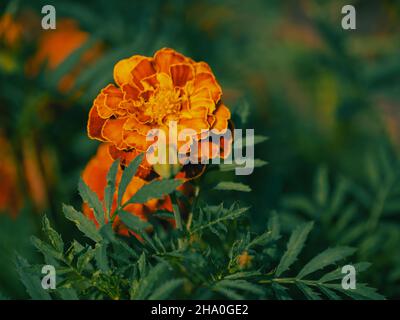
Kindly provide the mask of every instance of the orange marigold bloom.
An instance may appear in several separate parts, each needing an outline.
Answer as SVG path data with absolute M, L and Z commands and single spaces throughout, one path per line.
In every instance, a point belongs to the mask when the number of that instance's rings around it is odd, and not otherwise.
M 120 158 L 127 163 L 139 153 L 147 151 L 152 142 L 146 140 L 146 136 L 151 129 L 162 129 L 168 136 L 168 126 L 171 120 L 177 122 L 177 131 L 190 128 L 196 132 L 195 140 L 201 143 L 210 143 L 207 141 L 201 141 L 201 131 L 215 129 L 222 132 L 228 128 L 228 123 L 231 117 L 230 110 L 221 102 L 222 90 L 208 64 L 204 62 L 196 62 L 169 48 L 163 48 L 155 53 L 153 57 L 148 57 L 136 55 L 118 62 L 114 68 L 114 80 L 116 84 L 110 84 L 104 88 L 96 98 L 90 111 L 87 130 L 89 137 L 113 144 L 110 151 L 114 158 Z M 186 177 L 190 177 L 194 172 L 190 173 L 186 169 Z
M 249 266 L 251 263 L 253 259 L 253 256 L 249 255 L 248 252 L 249 251 L 245 251 L 239 256 L 238 256 L 237 260 L 238 264 L 241 268 L 245 268 Z
M 80 48 L 89 38 L 89 34 L 90 33 L 80 30 L 76 21 L 69 19 L 62 19 L 57 22 L 57 28 L 54 30 L 45 30 L 40 37 L 38 44 L 38 49 L 36 53 L 28 63 L 27 70 L 29 75 L 37 75 L 44 63 L 48 70 L 54 70 L 67 58 L 76 50 Z M 60 81 L 59 85 L 59 89 L 61 92 L 65 92 L 72 88 L 76 79 L 83 67 L 98 58 L 102 51 L 102 47 L 99 43 L 84 52 L 78 64 L 74 66 L 70 73 L 66 74 Z
M 109 144 L 101 144 L 98 149 L 96 154 L 89 162 L 85 168 L 82 175 L 83 181 L 89 186 L 92 191 L 96 193 L 102 202 L 104 198 L 104 190 L 107 183 L 106 176 L 113 162 L 113 160 L 109 153 Z M 147 215 L 159 210 L 168 211 L 172 212 L 172 205 L 170 197 L 165 197 L 162 199 L 152 199 L 144 204 L 129 204 L 124 210 L 131 213 L 143 220 L 147 220 Z M 127 201 L 144 185 L 149 183 L 138 176 L 134 176 L 127 188 L 122 200 L 123 203 Z M 119 234 L 128 235 L 128 232 L 126 228 L 117 217 L 114 221 L 113 227 Z M 85 203 L 83 209 L 84 214 L 89 218 L 97 225 L 98 225 L 93 212 Z M 116 186 L 116 190 L 118 190 L 118 186 L 122 175 L 122 170 L 120 167 L 117 173 Z M 189 185 L 185 185 L 179 188 L 187 195 L 191 192 Z M 114 200 L 112 208 L 112 212 L 116 209 L 117 191 L 114 195 Z M 108 221 L 108 217 L 106 217 L 106 221 Z

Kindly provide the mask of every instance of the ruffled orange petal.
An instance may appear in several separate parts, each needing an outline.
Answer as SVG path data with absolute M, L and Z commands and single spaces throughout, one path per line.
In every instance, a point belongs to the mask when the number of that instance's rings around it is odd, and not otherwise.
M 132 78 L 133 83 L 141 90 L 145 89 L 144 88 L 141 82 L 141 80 L 150 76 L 156 73 L 156 70 L 155 70 L 151 59 L 149 58 L 143 57 L 141 61 L 140 60 L 131 72 Z
M 181 115 L 180 113 L 182 119 L 207 119 L 208 112 L 208 108 L 204 106 L 200 106 L 199 104 L 199 106 L 193 109 L 190 109 L 186 111 L 181 111 Z
M 102 129 L 106 121 L 105 119 L 101 118 L 99 114 L 98 115 L 97 106 L 93 105 L 89 113 L 89 117 L 87 127 L 88 136 L 93 139 L 96 139 L 102 141 L 106 141 L 103 136 L 102 133 Z
M 187 64 L 176 64 L 171 66 L 170 67 L 170 72 L 172 80 L 174 85 L 180 87 L 184 87 L 188 81 L 192 80 L 194 76 L 194 71 L 192 66 Z
M 217 108 L 217 109 L 214 115 L 215 117 L 215 121 L 212 127 L 212 129 L 223 131 L 227 129 L 228 125 L 228 120 L 230 119 L 231 115 L 229 110 L 224 104 L 220 104 Z
M 105 105 L 110 108 L 115 110 L 116 109 L 117 109 L 120 103 L 123 99 L 123 93 L 120 89 L 115 86 L 111 84 L 110 83 L 107 87 L 102 90 L 102 92 L 105 96 Z
M 195 94 L 200 90 L 205 87 L 209 89 L 211 96 L 215 103 L 217 103 L 220 99 L 222 95 L 222 90 L 215 78 L 211 73 L 198 73 L 200 74 L 196 74 L 194 81 L 194 91 L 193 95 L 197 95 Z
M 123 98 L 125 100 L 134 100 L 138 99 L 140 92 L 140 90 L 136 87 L 130 84 L 124 84 L 123 86 L 122 84 Z
M 132 82 L 132 77 L 131 73 L 134 68 L 137 64 L 139 62 L 143 59 L 143 57 L 138 55 L 136 55 L 129 58 L 121 60 L 115 65 L 113 73 L 114 79 L 115 81 L 120 87 L 124 85 Z
M 135 130 L 142 135 L 146 136 L 148 132 L 152 129 L 152 126 L 144 124 L 139 121 L 134 117 L 129 117 L 125 123 L 123 129 L 126 130 L 133 131 Z
M 123 126 L 127 119 L 125 118 L 120 119 L 116 119 L 111 118 L 107 120 L 106 121 L 102 130 L 102 136 L 108 141 L 114 143 L 117 147 L 118 148 L 123 148 L 124 146 L 123 133 Z
M 172 49 L 168 48 L 164 48 L 159 50 L 155 53 L 154 58 L 155 64 L 158 72 L 169 73 L 171 65 L 176 64 L 182 63 L 187 61 L 187 59 L 181 54 Z
M 199 62 L 194 64 L 195 73 L 197 74 L 202 73 L 212 73 L 212 71 L 210 67 L 207 63 L 203 62 Z
M 145 152 L 150 144 L 152 142 L 147 142 L 146 140 L 146 136 L 141 134 L 136 131 L 132 131 L 124 130 L 123 135 L 124 142 L 129 146 L 129 147 L 134 148 L 138 151 Z
M 203 130 L 205 130 L 209 129 L 209 125 L 206 119 L 203 119 L 197 118 L 195 119 L 180 119 L 178 123 L 178 132 L 186 128 L 189 128 L 193 130 L 197 133 L 199 133 Z
M 96 98 L 94 101 L 94 105 L 97 109 L 97 111 L 100 117 L 104 119 L 107 119 L 111 117 L 114 113 L 113 109 L 110 108 L 106 106 L 105 102 L 106 96 L 102 93 L 100 93 Z

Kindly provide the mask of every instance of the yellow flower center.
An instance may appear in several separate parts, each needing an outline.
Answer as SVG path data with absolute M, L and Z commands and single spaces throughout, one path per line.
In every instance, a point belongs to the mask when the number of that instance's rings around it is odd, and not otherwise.
M 152 117 L 157 123 L 161 125 L 167 116 L 170 121 L 172 117 L 178 119 L 178 112 L 180 111 L 182 99 L 180 96 L 179 90 L 175 90 L 172 88 L 168 88 L 158 87 L 154 93 L 149 98 L 147 102 L 145 102 L 143 106 L 144 110 L 144 114 Z M 176 115 L 176 117 L 172 116 Z

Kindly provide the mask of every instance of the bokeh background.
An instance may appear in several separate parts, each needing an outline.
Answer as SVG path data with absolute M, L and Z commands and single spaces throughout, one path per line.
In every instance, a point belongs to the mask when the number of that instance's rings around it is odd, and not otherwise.
M 113 65 L 119 60 L 135 54 L 151 55 L 161 47 L 170 47 L 196 60 L 203 60 L 210 64 L 224 91 L 223 101 L 232 109 L 236 128 L 254 128 L 257 135 L 267 135 L 270 140 L 256 146 L 256 156 L 269 164 L 256 169 L 252 176 L 235 178 L 251 186 L 252 192 L 243 194 L 229 193 L 224 196 L 226 202 L 238 200 L 251 205 L 251 219 L 254 230 L 267 219 L 272 210 L 278 212 L 287 233 L 301 221 L 316 220 L 316 231 L 307 246 L 314 250 L 342 244 L 358 247 L 355 260 L 372 262 L 373 266 L 365 276 L 365 280 L 389 298 L 400 298 L 400 165 L 399 161 L 400 131 L 400 2 L 393 0 L 371 1 L 351 1 L 357 11 L 357 30 L 346 31 L 341 28 L 341 8 L 350 1 L 298 0 L 200 1 L 156 0 L 148 1 L 109 0 L 83 1 L 4 1 L 0 5 L 0 297 L 25 298 L 26 294 L 15 273 L 14 254 L 18 252 L 32 261 L 40 259 L 30 243 L 30 235 L 40 235 L 40 219 L 45 212 L 67 240 L 76 237 L 73 227 L 62 218 L 61 203 L 70 203 L 80 207 L 76 186 L 80 174 L 99 144 L 87 138 L 86 129 L 88 111 L 99 90 L 112 80 Z M 41 7 L 46 4 L 54 4 L 57 14 L 57 30 L 41 30 Z M 219 195 L 204 194 L 202 200 L 212 204 Z M 218 180 L 218 174 L 205 177 L 205 184 Z

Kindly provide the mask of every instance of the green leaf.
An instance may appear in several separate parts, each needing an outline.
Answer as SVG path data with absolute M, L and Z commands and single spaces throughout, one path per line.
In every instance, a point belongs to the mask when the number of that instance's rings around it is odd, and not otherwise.
M 327 266 L 345 258 L 353 254 L 357 250 L 350 247 L 337 247 L 335 248 L 329 248 L 324 251 L 315 257 L 311 260 L 303 267 L 299 273 L 296 278 L 300 279 L 318 270 L 322 269 Z
M 232 182 L 224 181 L 226 182 L 221 182 L 217 184 L 214 188 L 215 190 L 230 191 L 251 192 L 251 188 L 249 186 L 242 183 Z
M 332 281 L 336 280 L 341 279 L 345 276 L 344 275 L 341 271 L 342 269 L 342 267 L 340 267 L 322 276 L 319 282 L 323 282 L 323 283 Z M 368 269 L 371 265 L 370 263 L 366 262 L 361 262 L 353 265 L 357 272 L 358 273 L 362 272 Z
M 322 206 L 326 205 L 329 193 L 329 189 L 328 172 L 327 168 L 323 166 L 318 169 L 317 174 L 315 178 L 314 185 L 314 196 L 316 201 L 318 205 Z
M 78 257 L 77 264 L 77 268 L 79 272 L 83 271 L 86 267 L 87 268 L 92 259 L 94 258 L 95 254 L 95 250 L 88 247 L 86 251 Z
M 310 287 L 301 282 L 296 282 L 297 287 L 301 290 L 308 300 L 321 300 L 321 298 L 319 294 L 317 293 Z
M 80 212 L 76 211 L 72 206 L 69 206 L 64 204 L 63 207 L 63 211 L 67 219 L 73 222 L 74 222 L 78 229 L 82 232 L 89 238 L 96 242 L 100 242 L 102 238 L 99 233 L 94 223 L 85 216 Z
M 234 169 L 239 168 L 243 168 L 245 165 L 246 164 L 240 165 L 236 163 L 229 164 L 225 164 L 221 163 L 223 164 L 219 164 L 219 170 L 223 172 L 236 170 Z M 257 168 L 262 167 L 268 164 L 268 162 L 260 159 L 255 159 L 253 163 L 254 168 Z
M 218 287 L 213 288 L 213 290 L 225 296 L 230 299 L 235 300 L 243 300 L 245 299 L 243 295 L 240 294 L 231 289 L 229 289 L 222 287 L 218 286 Z
M 278 240 L 280 237 L 280 224 L 278 216 L 276 212 L 272 212 L 271 216 L 268 222 L 268 229 L 271 230 L 271 239 L 276 240 Z
M 269 138 L 265 136 L 259 135 L 254 135 L 254 145 L 267 141 Z M 240 136 L 235 143 L 242 143 L 242 147 L 248 146 L 247 145 L 247 141 L 246 137 L 241 138 Z
M 119 210 L 118 215 L 122 221 L 127 227 L 133 231 L 137 232 L 140 231 L 145 231 L 145 229 L 151 227 L 151 224 L 146 221 L 141 220 L 140 218 L 136 216 L 131 213 L 124 211 L 120 211 Z
M 160 300 L 170 298 L 171 294 L 179 287 L 184 283 L 184 279 L 174 279 L 166 282 L 160 286 L 156 288 L 156 289 L 151 295 L 148 299 L 151 300 Z
M 225 276 L 224 280 L 235 280 L 245 278 L 253 277 L 257 276 L 261 276 L 262 274 L 261 272 L 257 271 L 250 271 L 246 272 L 238 272 Z
M 53 248 L 53 247 L 34 236 L 32 236 L 31 239 L 31 241 L 33 244 L 44 256 L 49 257 L 53 257 L 59 260 L 62 260 L 63 258 L 63 252 L 60 252 Z
M 97 243 L 95 247 L 95 258 L 97 267 L 103 272 L 107 272 L 110 270 L 108 261 L 107 252 L 107 247 L 108 243 L 107 242 L 103 242 L 101 243 Z
M 133 203 L 144 203 L 151 199 L 157 199 L 161 198 L 165 195 L 169 194 L 176 190 L 177 187 L 183 183 L 183 180 L 167 179 L 162 180 L 155 180 L 145 185 L 135 193 L 129 201 L 124 204 L 124 206 Z
M 351 289 L 345 290 L 341 285 L 337 284 L 324 284 L 325 287 L 331 288 L 339 291 L 347 295 L 353 299 L 360 300 L 365 300 L 369 299 L 374 300 L 385 300 L 384 296 L 378 293 L 377 293 L 375 288 L 368 287 L 367 285 L 361 283 L 361 284 L 357 283 L 356 285 L 356 289 Z
M 64 300 L 79 300 L 78 294 L 76 292 L 73 288 L 57 288 L 57 292 L 63 301 Z
M 288 243 L 286 252 L 282 257 L 275 272 L 276 276 L 280 276 L 284 271 L 288 270 L 291 265 L 295 262 L 304 245 L 309 233 L 313 227 L 314 223 L 310 221 L 309 223 L 305 223 L 297 227 L 292 233 Z
M 226 223 L 231 220 L 235 220 L 242 216 L 245 212 L 249 210 L 249 207 L 246 207 L 234 209 L 233 207 L 229 209 L 224 209 L 221 205 L 221 208 L 207 207 L 200 210 L 201 215 L 198 220 L 193 220 L 193 227 L 189 234 L 197 233 L 204 230 L 212 228 L 217 225 L 221 225 L 221 223 Z M 205 222 L 201 218 L 204 214 L 204 210 L 210 215 Z M 215 217 L 211 215 L 211 209 L 217 209 Z
M 146 256 L 144 252 L 142 252 L 138 261 L 138 266 L 140 274 L 143 278 L 145 276 L 147 272 L 146 263 Z
M 331 290 L 323 285 L 318 286 L 318 287 L 321 291 L 324 294 L 331 300 L 343 300 L 332 290 Z
M 118 199 L 117 206 L 120 206 L 123 196 L 125 193 L 126 189 L 137 171 L 139 166 L 143 160 L 144 154 L 140 154 L 133 160 L 131 162 L 124 170 L 121 179 L 119 186 L 118 193 Z
M 275 295 L 276 296 L 278 300 L 292 300 L 292 299 L 288 293 L 288 289 L 285 287 L 275 282 L 273 282 L 272 285 Z
M 119 160 L 115 160 L 109 170 L 107 174 L 107 185 L 105 189 L 105 194 L 104 198 L 106 210 L 107 212 L 107 216 L 110 216 L 111 211 L 115 192 L 116 186 L 116 178 L 118 170 L 119 164 Z
M 50 223 L 47 217 L 45 216 L 44 215 L 42 222 L 42 228 L 44 232 L 47 236 L 51 244 L 55 249 L 57 251 L 61 253 L 63 252 L 64 248 L 64 244 L 62 239 L 60 235 L 52 228 L 51 229 Z
M 16 270 L 30 297 L 35 300 L 51 300 L 51 296 L 49 294 L 46 290 L 42 288 L 41 281 L 40 277 L 36 275 L 30 274 L 32 273 L 27 270 L 31 267 L 25 259 L 18 255 L 16 255 Z
M 226 288 L 230 288 L 242 290 L 246 292 L 249 292 L 255 294 L 259 296 L 263 296 L 264 294 L 264 290 L 259 286 L 251 283 L 251 282 L 244 280 L 228 280 L 224 279 L 218 283 L 218 286 L 222 286 Z
M 78 184 L 78 189 L 81 196 L 84 202 L 86 202 L 89 206 L 89 207 L 93 209 L 96 220 L 99 224 L 101 226 L 105 224 L 104 211 L 103 206 L 98 197 L 96 193 L 91 190 L 83 180 L 81 177 Z

